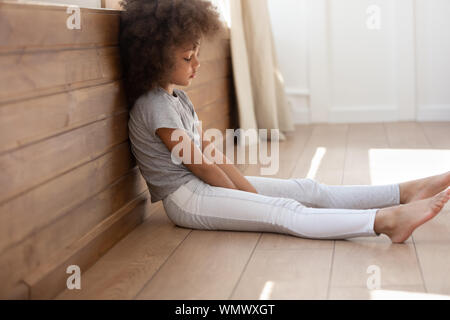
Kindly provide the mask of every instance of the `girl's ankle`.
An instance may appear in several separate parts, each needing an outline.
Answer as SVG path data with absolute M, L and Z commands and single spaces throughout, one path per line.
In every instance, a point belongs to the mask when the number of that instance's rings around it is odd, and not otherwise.
M 395 217 L 396 211 L 398 207 L 390 207 L 388 208 L 383 208 L 377 211 L 375 219 L 374 227 L 374 231 L 379 234 L 385 234 L 389 235 L 395 227 Z
M 400 183 L 399 186 L 400 200 L 400 204 L 405 204 L 409 202 L 409 196 L 408 192 L 409 186 L 407 183 Z

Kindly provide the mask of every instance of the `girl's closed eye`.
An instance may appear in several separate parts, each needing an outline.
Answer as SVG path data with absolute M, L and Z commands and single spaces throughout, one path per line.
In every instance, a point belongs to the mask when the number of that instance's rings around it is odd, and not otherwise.
M 192 56 L 189 58 L 184 58 L 185 61 L 190 62 L 192 60 Z M 200 54 L 197 54 L 197 58 L 201 57 L 200 56 Z

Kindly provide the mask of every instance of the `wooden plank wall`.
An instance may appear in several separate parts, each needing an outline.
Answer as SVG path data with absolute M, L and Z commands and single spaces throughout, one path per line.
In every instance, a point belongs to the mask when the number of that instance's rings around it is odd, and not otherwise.
M 111 247 L 150 215 L 161 202 L 150 204 L 149 193 L 130 150 L 127 127 L 128 111 L 122 86 L 118 42 L 120 11 L 81 8 L 81 29 L 70 30 L 65 26 L 68 15 L 65 6 L 0 2 L 0 262 L 0 299 L 49 299 L 66 287 L 67 274 L 66 270 L 69 265 L 78 265 L 82 272 L 88 268 Z M 202 50 L 201 71 L 189 89 L 183 88 L 191 97 L 204 128 L 234 128 L 236 117 L 234 91 L 231 70 L 229 33 L 225 38 L 205 43 Z

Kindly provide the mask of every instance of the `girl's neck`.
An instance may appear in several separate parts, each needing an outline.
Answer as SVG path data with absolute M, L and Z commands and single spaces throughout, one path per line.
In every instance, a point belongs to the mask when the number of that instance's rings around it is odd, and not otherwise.
M 166 91 L 171 95 L 174 96 L 174 86 L 173 84 L 170 84 L 166 85 L 160 85 L 160 87 Z

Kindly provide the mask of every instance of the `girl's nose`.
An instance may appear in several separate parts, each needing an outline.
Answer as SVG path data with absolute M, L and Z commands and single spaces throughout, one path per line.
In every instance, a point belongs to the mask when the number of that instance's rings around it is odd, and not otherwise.
M 200 63 L 198 59 L 199 58 L 195 58 L 194 64 L 195 68 L 199 68 L 200 67 Z

